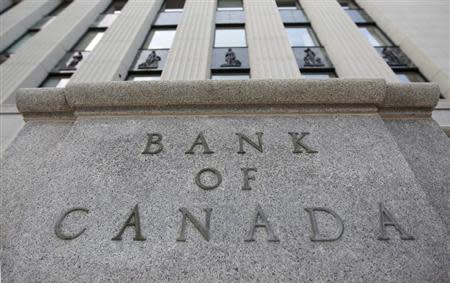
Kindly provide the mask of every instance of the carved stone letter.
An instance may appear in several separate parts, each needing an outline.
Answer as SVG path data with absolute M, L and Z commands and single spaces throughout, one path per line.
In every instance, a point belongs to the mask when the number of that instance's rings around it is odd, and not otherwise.
M 330 209 L 319 207 L 315 207 L 311 208 L 305 208 L 305 211 L 307 211 L 309 215 L 311 223 L 312 231 L 313 233 L 311 237 L 310 236 L 311 241 L 334 241 L 340 239 L 343 233 L 344 229 L 343 221 L 342 220 L 337 213 Z M 338 229 L 335 236 L 333 237 L 326 237 L 321 235 L 319 231 L 315 215 L 315 212 L 319 212 L 318 211 L 327 213 L 331 215 L 335 218 Z
M 212 208 L 207 208 L 203 209 L 205 212 L 205 223 L 204 227 L 187 209 L 188 208 L 180 208 L 179 210 L 182 214 L 183 215 L 181 227 L 179 234 L 179 237 L 175 240 L 178 241 L 186 241 L 186 233 L 187 219 L 191 220 L 190 221 L 194 226 L 200 233 L 206 241 L 210 241 L 210 220 L 211 216 Z
M 396 230 L 400 233 L 400 239 L 405 240 L 414 240 L 414 237 L 408 234 L 398 223 L 391 213 L 384 207 L 383 203 L 379 202 L 380 220 L 379 218 L 381 234 L 378 238 L 378 240 L 387 240 L 391 239 L 387 236 L 386 230 L 386 226 L 394 226 Z
M 87 213 L 89 213 L 89 210 L 84 208 L 72 208 L 63 214 L 56 223 L 55 228 L 55 233 L 57 237 L 63 240 L 71 240 L 75 239 L 85 232 L 86 228 L 83 229 L 78 233 L 74 235 L 68 235 L 63 233 L 61 229 L 62 223 L 67 216 L 73 212 L 80 211 Z
M 242 186 L 242 190 L 251 190 L 251 187 L 249 185 L 249 180 L 255 180 L 255 176 L 249 176 L 249 174 L 247 173 L 254 171 L 252 172 L 257 172 L 257 169 L 255 168 L 241 168 L 242 171 L 244 175 L 244 185 Z
M 299 134 L 295 132 L 289 132 L 289 135 L 291 135 L 293 144 L 294 145 L 294 149 L 293 153 L 301 153 L 305 152 L 301 149 L 303 149 L 307 152 L 305 153 L 318 153 L 318 151 L 312 149 L 304 144 L 301 140 L 306 136 L 310 134 L 311 133 L 306 132 L 302 132 L 300 137 L 298 137 Z
M 211 190 L 216 188 L 220 185 L 222 181 L 222 177 L 220 173 L 220 172 L 213 168 L 205 168 L 201 170 L 200 170 L 195 177 L 195 183 L 201 188 L 205 190 Z M 201 179 L 201 175 L 206 172 L 210 172 L 213 173 L 216 177 L 217 178 L 217 182 L 215 184 L 211 185 L 207 185 L 203 183 Z
M 213 154 L 214 152 L 209 149 L 208 145 L 204 136 L 203 137 L 203 133 L 200 133 L 196 139 L 194 143 L 191 147 L 185 154 L 194 154 L 194 148 L 199 145 L 203 146 L 203 150 L 204 148 L 203 154 Z
M 148 140 L 145 148 L 142 154 L 156 154 L 160 153 L 163 149 L 163 146 L 161 142 L 163 137 L 162 136 L 161 134 L 157 133 L 153 133 L 151 134 L 147 134 L 148 136 Z M 154 145 L 157 147 L 156 148 L 152 150 L 152 145 Z
M 122 235 L 127 227 L 134 227 L 135 233 L 135 237 L 132 239 L 135 241 L 145 241 L 146 239 L 142 236 L 141 232 L 140 221 L 138 206 L 137 203 L 130 215 L 124 224 L 119 232 L 112 240 L 117 241 L 121 241 L 122 239 Z
M 239 133 L 236 133 L 237 136 L 238 134 L 239 140 L 239 149 L 238 154 L 244 154 L 246 153 L 243 148 L 243 141 L 245 141 L 260 152 L 262 153 L 263 152 L 262 137 L 263 133 L 259 132 L 256 133 L 258 140 L 258 144 L 257 144 L 251 140 L 251 139 L 244 135 Z
M 278 238 L 274 233 L 266 216 L 262 210 L 259 204 L 258 204 L 256 208 L 256 214 L 253 221 L 252 226 L 245 239 L 246 242 L 256 241 L 255 240 L 254 236 L 256 228 L 265 228 L 266 230 L 267 236 L 267 240 L 270 242 L 279 242 Z M 258 223 L 259 217 L 262 221 L 262 223 Z

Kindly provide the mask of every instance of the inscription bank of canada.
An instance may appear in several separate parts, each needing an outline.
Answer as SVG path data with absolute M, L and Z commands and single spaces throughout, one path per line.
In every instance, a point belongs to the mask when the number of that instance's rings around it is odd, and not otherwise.
M 335 241 L 340 239 L 344 232 L 344 222 L 340 216 L 330 208 L 322 207 L 308 207 L 304 209 L 309 217 L 311 229 L 311 241 Z M 211 228 L 211 220 L 213 213 L 213 208 L 204 208 L 205 218 L 204 223 L 193 215 L 188 208 L 183 207 L 178 210 L 181 214 L 181 222 L 179 231 L 176 241 L 186 241 L 186 228 L 189 221 L 207 242 L 213 239 Z M 244 237 L 245 242 L 255 241 L 255 234 L 258 228 L 264 229 L 267 235 L 267 241 L 274 242 L 280 241 L 262 207 L 258 204 L 255 209 L 255 213 L 250 218 L 251 222 Z M 384 205 L 381 201 L 379 205 L 379 231 L 378 240 L 390 240 L 387 234 L 386 227 L 391 226 L 396 230 L 402 240 L 414 240 L 413 236 L 406 231 Z M 121 242 L 123 234 L 127 228 L 134 229 L 134 241 L 146 241 L 145 236 L 141 228 L 141 218 L 139 214 L 139 207 L 137 203 L 133 208 L 123 224 L 119 228 L 112 240 Z M 219 187 L 222 182 L 222 174 L 214 168 L 203 168 L 194 177 L 195 182 L 200 189 L 207 191 Z M 63 223 L 68 216 L 73 213 L 82 213 L 89 214 L 89 208 L 75 207 L 65 211 L 57 221 L 54 230 L 57 237 L 63 240 L 72 240 L 78 238 L 85 232 L 86 228 L 74 234 L 69 234 L 63 231 Z M 299 133 L 295 132 L 288 132 L 293 145 L 293 154 L 313 154 L 319 153 L 303 141 L 310 133 L 306 132 Z M 147 137 L 146 144 L 142 154 L 156 155 L 163 151 L 163 136 L 158 133 L 149 133 Z M 238 154 L 246 154 L 243 144 L 247 144 L 263 154 L 263 133 L 257 132 L 255 141 L 243 134 L 237 133 L 239 148 Z M 335 220 L 336 228 L 334 235 L 324 235 L 320 233 L 317 213 L 323 213 L 330 216 Z M 203 133 L 199 133 L 189 150 L 184 154 L 195 154 L 196 147 L 202 147 L 204 154 L 213 154 Z M 250 182 L 257 178 L 251 173 L 257 172 L 257 168 L 241 168 L 243 179 L 242 190 L 251 190 Z M 206 173 L 216 178 L 214 184 L 207 184 L 202 177 Z

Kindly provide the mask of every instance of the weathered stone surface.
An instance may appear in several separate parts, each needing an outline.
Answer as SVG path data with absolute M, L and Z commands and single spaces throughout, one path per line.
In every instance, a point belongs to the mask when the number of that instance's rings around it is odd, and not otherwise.
M 5 281 L 171 281 L 252 281 L 393 281 L 398 282 L 449 281 L 448 232 L 426 193 L 381 118 L 377 114 L 367 115 L 330 115 L 283 117 L 248 117 L 240 116 L 218 117 L 87 117 L 78 119 L 68 133 L 65 124 L 58 124 L 29 122 L 15 143 L 6 152 L 2 162 L 2 208 L 1 212 L 2 276 Z M 344 233 L 340 240 L 330 242 L 311 242 L 311 222 L 305 208 L 314 206 L 332 208 L 344 221 Z M 186 242 L 177 241 L 183 215 L 178 210 L 184 206 L 203 224 L 205 220 L 204 208 L 212 208 L 210 238 L 209 242 L 187 221 Z M 382 202 L 414 240 L 403 241 L 393 227 L 386 227 L 390 241 L 377 240 L 380 235 L 378 202 Z M 256 242 L 245 242 L 259 203 L 280 242 L 268 242 L 264 228 L 256 228 Z M 206 191 L 199 188 L 194 181 L 195 173 L 206 167 L 216 168 L 222 175 L 223 181 L 218 188 Z M 141 229 L 146 241 L 133 241 L 133 227 L 126 228 L 121 241 L 112 241 L 137 203 L 139 207 Z M 88 208 L 90 213 L 75 213 L 67 218 L 62 227 L 65 233 L 76 233 L 86 227 L 85 233 L 73 240 L 60 240 L 54 233 L 55 223 L 63 213 L 74 207 Z M 292 142 L 288 132 L 310 132 L 302 141 L 318 153 L 294 154 Z M 240 154 L 237 133 L 245 134 L 256 142 L 256 132 L 263 132 L 263 154 L 244 142 L 245 154 Z M 147 133 L 161 133 L 164 149 L 157 155 L 143 154 L 147 141 Z M 195 147 L 195 154 L 185 154 L 202 131 L 213 154 L 201 154 L 201 146 Z M 243 190 L 243 167 L 256 167 L 255 180 L 250 180 L 251 190 Z M 335 230 L 333 219 L 319 216 L 318 223 L 324 234 L 331 235 Z

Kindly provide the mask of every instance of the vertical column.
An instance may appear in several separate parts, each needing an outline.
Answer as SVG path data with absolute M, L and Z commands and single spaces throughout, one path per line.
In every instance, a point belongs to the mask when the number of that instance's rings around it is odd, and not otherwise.
M 64 11 L 43 29 L 23 45 L 13 56 L 0 66 L 0 102 L 3 104 L 15 104 L 15 99 L 13 95 L 15 90 L 21 87 L 36 87 L 41 83 L 58 62 L 72 47 L 89 27 L 100 13 L 108 6 L 111 0 L 74 0 Z M 41 1 L 32 0 L 36 2 Z
M 183 13 L 182 20 L 178 26 L 172 46 L 169 52 L 168 59 L 162 74 L 162 80 L 201 80 L 208 79 L 210 74 L 210 65 L 212 50 L 213 35 L 215 24 L 216 0 L 211 0 L 207 1 L 201 0 L 186 0 Z
M 118 80 L 124 80 L 127 75 L 128 69 L 135 57 L 138 50 L 145 38 L 164 0 L 129 0 L 114 23 L 108 29 L 102 39 L 89 56 L 85 59 L 71 79 L 69 84 L 80 83 L 102 82 Z
M 244 5 L 246 20 L 246 30 L 248 45 L 251 74 L 252 78 L 257 79 L 280 78 L 299 78 L 300 74 L 299 67 L 297 63 L 291 47 L 278 9 L 275 0 L 244 0 Z
M 42 18 L 58 6 L 61 0 L 24 0 L 19 3 L 0 17 L 0 51 L 4 50 Z
M 324 46 L 328 54 L 336 69 L 338 76 L 342 78 L 382 78 L 389 82 L 398 82 L 396 75 L 369 43 L 365 37 L 359 32 L 358 28 L 335 0 L 299 0 L 321 42 Z

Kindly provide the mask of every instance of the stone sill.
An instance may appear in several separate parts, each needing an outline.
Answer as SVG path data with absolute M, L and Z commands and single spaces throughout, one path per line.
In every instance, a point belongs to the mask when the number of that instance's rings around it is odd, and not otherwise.
M 73 84 L 64 89 L 50 88 L 21 89 L 16 92 L 17 109 L 27 118 L 37 117 L 41 118 L 76 117 L 80 115 L 111 115 L 177 113 L 184 114 L 206 114 L 217 113 L 228 114 L 239 113 L 336 113 L 367 113 L 376 112 L 410 116 L 431 117 L 431 112 L 438 102 L 439 96 L 439 87 L 432 83 L 417 83 L 411 84 L 387 83 L 383 80 L 349 79 L 310 80 L 295 79 L 259 80 L 254 79 L 245 81 L 162 81 L 140 82 L 113 82 L 89 84 Z

